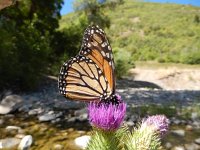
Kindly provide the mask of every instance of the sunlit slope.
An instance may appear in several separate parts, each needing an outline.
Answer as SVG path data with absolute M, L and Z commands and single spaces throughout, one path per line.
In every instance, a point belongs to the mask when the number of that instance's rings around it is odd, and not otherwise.
M 111 23 L 110 28 L 105 30 L 110 39 L 112 44 L 113 49 L 117 51 L 120 50 L 127 51 L 131 53 L 134 60 L 157 60 L 160 62 L 169 62 L 194 63 L 200 63 L 200 7 L 195 7 L 187 5 L 166 4 L 135 2 L 129 0 L 124 2 L 124 4 L 119 5 L 114 9 L 110 10 L 106 8 L 104 12 L 109 16 Z M 67 26 L 72 22 L 76 21 L 78 17 L 76 13 L 71 13 L 71 14 L 63 16 L 60 22 L 60 27 L 61 29 Z

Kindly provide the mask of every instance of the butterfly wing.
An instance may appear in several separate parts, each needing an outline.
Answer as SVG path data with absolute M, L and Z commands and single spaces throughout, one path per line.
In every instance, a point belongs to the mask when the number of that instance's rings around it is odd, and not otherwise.
M 89 58 L 95 62 L 101 70 L 105 76 L 105 77 L 108 81 L 112 93 L 115 93 L 115 80 L 114 67 L 114 63 L 112 51 L 111 47 L 106 37 L 105 33 L 102 29 L 97 26 L 89 26 L 85 31 L 83 39 L 82 48 L 81 46 L 80 54 L 85 56 Z
M 58 85 L 59 87 L 60 93 L 64 95 L 64 96 L 74 100 L 81 100 L 85 101 L 98 100 L 104 99 L 110 96 L 111 94 L 111 90 L 107 80 L 104 76 L 103 72 L 101 70 L 95 62 L 89 58 L 86 57 L 81 55 L 77 55 L 77 56 L 68 61 L 68 62 L 64 63 L 60 71 L 59 81 Z

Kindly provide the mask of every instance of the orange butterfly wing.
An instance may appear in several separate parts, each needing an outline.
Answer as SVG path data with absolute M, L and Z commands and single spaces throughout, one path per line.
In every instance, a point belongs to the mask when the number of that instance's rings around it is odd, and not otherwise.
M 68 61 L 68 62 L 64 63 L 60 71 L 59 81 L 58 84 L 60 93 L 64 95 L 64 96 L 74 100 L 80 100 L 84 101 L 99 100 L 108 98 L 111 94 L 111 92 L 112 92 L 104 75 L 100 68 L 98 67 L 94 61 L 89 58 L 86 57 L 81 55 L 77 55 L 77 56 Z
M 94 61 L 102 71 L 108 81 L 110 88 L 112 91 L 112 93 L 115 93 L 115 80 L 114 67 L 114 63 L 112 51 L 111 47 L 106 37 L 105 33 L 102 29 L 97 26 L 89 26 L 85 31 L 84 35 L 83 40 L 82 46 L 79 54 L 88 57 Z

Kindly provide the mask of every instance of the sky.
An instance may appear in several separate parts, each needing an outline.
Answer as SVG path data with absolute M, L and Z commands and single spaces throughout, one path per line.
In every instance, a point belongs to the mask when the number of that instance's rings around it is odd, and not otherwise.
M 73 4 L 72 4 L 74 0 L 64 0 L 64 4 L 61 10 L 61 15 L 64 15 L 68 13 L 73 12 Z
M 200 0 L 144 0 L 150 2 L 166 3 L 170 3 L 185 4 L 190 4 L 195 6 L 199 6 L 200 8 Z M 75 0 L 64 0 L 64 4 L 61 10 L 61 15 L 64 15 L 68 13 L 73 12 L 73 1 Z

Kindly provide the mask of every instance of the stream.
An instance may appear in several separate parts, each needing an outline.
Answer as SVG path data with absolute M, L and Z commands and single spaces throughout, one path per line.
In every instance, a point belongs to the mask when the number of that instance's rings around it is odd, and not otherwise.
M 0 116 L 0 120 L 3 120 L 3 122 L 0 126 L 0 139 L 11 137 L 19 137 L 25 135 L 32 135 L 34 143 L 31 146 L 30 150 L 60 150 L 58 149 L 65 150 L 80 150 L 80 148 L 75 145 L 74 140 L 76 138 L 85 135 L 91 135 L 91 128 L 88 121 L 79 122 L 79 121 L 71 123 L 64 120 L 64 118 L 57 122 L 53 124 L 48 122 L 40 122 L 37 118 L 33 116 L 31 117 L 26 114 L 21 113 L 17 113 L 16 115 L 9 114 L 9 115 Z M 200 130 L 187 128 L 185 125 L 171 125 L 170 130 L 166 136 L 162 140 L 162 144 L 165 149 L 170 148 L 177 146 L 182 146 L 193 143 L 194 140 L 200 137 Z M 20 132 L 15 130 L 9 130 L 4 129 L 9 126 L 16 126 L 21 128 Z M 184 131 L 184 135 L 180 134 L 175 134 L 171 131 L 176 131 L 176 130 L 180 131 Z M 18 148 L 15 147 L 9 150 L 14 150 Z

